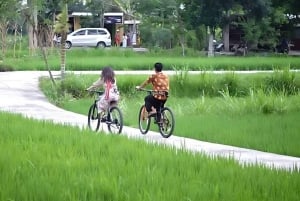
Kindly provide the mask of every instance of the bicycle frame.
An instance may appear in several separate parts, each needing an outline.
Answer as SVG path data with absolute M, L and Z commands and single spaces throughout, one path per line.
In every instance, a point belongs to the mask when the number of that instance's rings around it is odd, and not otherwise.
M 170 108 L 166 107 L 165 108 L 165 103 L 160 103 L 160 106 L 155 110 L 157 110 L 155 114 L 148 115 L 145 119 L 146 109 L 144 104 L 140 109 L 139 116 L 139 128 L 142 134 L 146 134 L 149 130 L 151 121 L 151 118 L 154 118 L 154 123 L 158 125 L 158 128 L 161 134 L 164 138 L 167 138 L 171 136 L 173 132 L 175 124 L 174 116 L 173 113 Z M 141 88 L 137 90 L 145 91 L 149 94 L 153 94 L 157 93 L 159 94 L 164 93 L 164 95 L 168 96 L 168 92 L 164 91 L 157 92 L 157 91 L 150 90 Z
M 121 111 L 118 107 L 117 105 L 117 101 L 111 101 L 107 109 L 100 116 L 98 111 L 98 107 L 97 105 L 101 95 L 103 94 L 103 91 L 90 90 L 91 93 L 94 93 L 95 98 L 94 102 L 90 107 L 88 115 L 88 124 L 91 130 L 98 131 L 101 122 L 106 123 L 109 132 L 114 133 L 121 133 L 123 126 L 123 117 Z M 94 129 L 92 125 L 94 123 L 96 123 L 95 127 Z

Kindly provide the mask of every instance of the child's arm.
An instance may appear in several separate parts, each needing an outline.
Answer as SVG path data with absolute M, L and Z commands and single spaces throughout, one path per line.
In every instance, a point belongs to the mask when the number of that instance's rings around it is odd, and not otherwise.
M 103 86 L 104 83 L 102 79 L 100 77 L 98 80 L 94 82 L 91 86 L 87 88 L 87 90 L 91 90 L 101 86 Z

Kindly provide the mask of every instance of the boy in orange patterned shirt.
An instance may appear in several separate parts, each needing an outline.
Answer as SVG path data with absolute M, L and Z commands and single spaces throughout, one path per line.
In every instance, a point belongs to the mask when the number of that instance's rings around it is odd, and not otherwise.
M 167 100 L 167 94 L 169 91 L 169 79 L 167 75 L 162 73 L 163 66 L 160 62 L 154 64 L 154 66 L 155 74 L 153 74 L 138 87 L 137 88 L 137 89 L 142 88 L 148 84 L 152 83 L 152 90 L 158 92 L 157 93 L 151 94 L 145 97 L 145 106 L 147 111 L 149 115 L 156 113 L 156 110 L 160 107 L 161 103 L 163 106 Z M 163 92 L 161 93 L 159 93 L 159 92 Z

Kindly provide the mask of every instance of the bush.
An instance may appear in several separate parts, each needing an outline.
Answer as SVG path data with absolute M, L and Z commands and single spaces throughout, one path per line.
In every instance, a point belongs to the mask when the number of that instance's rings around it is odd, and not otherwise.
M 291 72 L 288 70 L 284 70 L 282 71 L 276 70 L 272 75 L 267 77 L 265 80 L 265 85 L 264 83 L 265 88 L 265 92 L 268 93 L 274 92 L 275 93 L 283 93 L 287 95 L 293 95 L 299 92 L 300 83 L 297 84 L 295 78 L 296 78 L 295 73 Z
M 0 72 L 13 71 L 14 71 L 14 68 L 12 66 L 4 64 L 0 64 Z

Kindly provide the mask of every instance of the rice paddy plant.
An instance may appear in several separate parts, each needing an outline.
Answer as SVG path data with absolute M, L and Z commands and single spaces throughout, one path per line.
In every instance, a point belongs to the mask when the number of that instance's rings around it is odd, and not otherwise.
M 274 94 L 276 93 L 265 94 L 262 90 L 258 90 L 255 94 L 251 89 L 250 95 L 251 94 L 250 96 L 245 98 L 247 104 L 245 105 L 246 107 L 246 111 L 256 111 L 260 112 L 264 114 L 277 113 L 279 114 L 284 113 L 295 110 L 296 110 L 297 112 L 298 108 L 293 106 L 289 100 L 291 100 L 295 98 L 299 98 L 299 96 L 290 97 L 288 96 L 283 92 L 279 93 Z
M 290 72 L 290 70 L 288 69 L 281 70 L 283 71 L 276 70 L 269 76 L 265 78 L 265 85 L 264 83 L 266 93 L 278 93 L 283 92 L 288 95 L 293 95 L 299 92 L 299 83 L 297 87 L 296 79 L 296 75 L 295 72 Z
M 247 96 L 236 97 L 231 95 L 227 89 L 219 92 L 219 97 L 207 96 L 205 91 L 201 92 L 192 87 L 187 87 L 184 92 L 172 85 L 170 96 L 166 105 L 173 109 L 176 121 L 176 123 L 174 135 L 184 136 L 191 138 L 251 148 L 267 151 L 271 150 L 276 153 L 286 153 L 299 155 L 299 151 L 296 150 L 294 146 L 290 146 L 290 144 L 299 140 L 294 136 L 297 129 L 300 129 L 291 118 L 300 111 L 300 106 L 299 95 L 288 96 L 285 92 L 264 94 L 263 87 L 250 88 Z M 124 116 L 125 125 L 137 128 L 138 111 L 144 101 L 145 94 L 134 90 L 134 86 L 141 83 L 147 76 L 124 76 L 118 75 L 117 77 L 121 93 L 121 99 L 120 106 Z M 72 99 L 68 100 L 67 96 L 62 102 L 61 106 L 69 110 L 84 114 L 86 115 L 92 100 L 88 98 L 81 100 Z M 223 78 L 223 75 L 214 75 L 206 72 L 199 75 L 189 75 L 186 81 L 186 85 L 194 83 L 199 83 L 199 77 L 204 78 L 202 83 L 209 82 L 217 82 Z M 251 86 L 259 86 L 250 81 L 244 76 L 238 80 L 243 80 Z M 291 142 L 282 140 L 281 131 L 286 136 L 290 136 Z M 263 118 L 261 121 L 255 121 L 253 125 L 248 123 L 253 121 L 252 118 L 257 119 Z M 281 116 L 282 120 L 275 124 L 272 123 L 277 121 L 276 116 Z M 274 141 L 268 142 L 271 134 Z M 279 146 L 276 141 L 286 143 Z M 263 133 L 254 138 L 253 134 Z M 259 79 L 264 78 L 260 74 Z M 174 81 L 172 76 L 170 82 Z M 181 93 L 176 94 L 177 90 Z M 91 83 L 95 80 L 90 80 Z M 186 94 L 192 94 L 191 96 Z
M 96 134 L 92 132 L 72 127 L 54 124 L 49 122 L 26 119 L 20 116 L 6 113 L 0 113 L 0 122 L 14 122 L 14 124 L 1 124 L 0 129 L 0 200 L 21 200 L 25 201 L 40 200 L 55 200 L 59 201 L 74 200 L 131 200 L 173 200 L 250 200 L 295 200 L 299 199 L 300 176 L 299 171 L 289 172 L 290 171 L 273 170 L 259 166 L 246 165 L 242 166 L 230 159 L 211 158 L 201 153 L 197 154 L 160 145 L 150 144 L 140 140 L 127 139 L 121 135 L 106 135 L 102 133 Z
M 180 85 L 179 86 L 183 87 L 185 84 L 187 80 L 188 74 L 189 69 L 188 66 L 184 66 L 183 68 L 179 68 L 179 69 L 175 67 L 173 67 L 176 73 L 174 77 L 176 83 Z
M 178 56 L 171 56 L 167 53 L 161 52 L 157 54 L 150 52 L 142 54 L 134 52 L 130 49 L 126 50 L 115 48 L 107 48 L 102 50 L 91 48 L 81 48 L 67 50 L 66 70 L 98 70 L 103 66 L 111 65 L 115 70 L 151 70 L 154 63 L 158 61 L 164 62 L 165 70 L 173 70 L 174 66 L 181 68 L 188 66 L 190 71 L 199 70 L 264 70 L 283 69 L 287 66 L 290 66 L 290 69 L 299 69 L 300 67 L 299 59 L 296 57 L 217 57 L 211 58 L 195 56 L 188 56 L 184 57 Z M 16 58 L 7 57 L 3 62 L 3 66 L 9 66 L 13 69 L 18 70 L 46 70 L 44 62 L 40 55 L 31 56 L 27 55 Z M 59 52 L 49 50 L 48 62 L 52 70 L 59 70 L 60 68 Z

